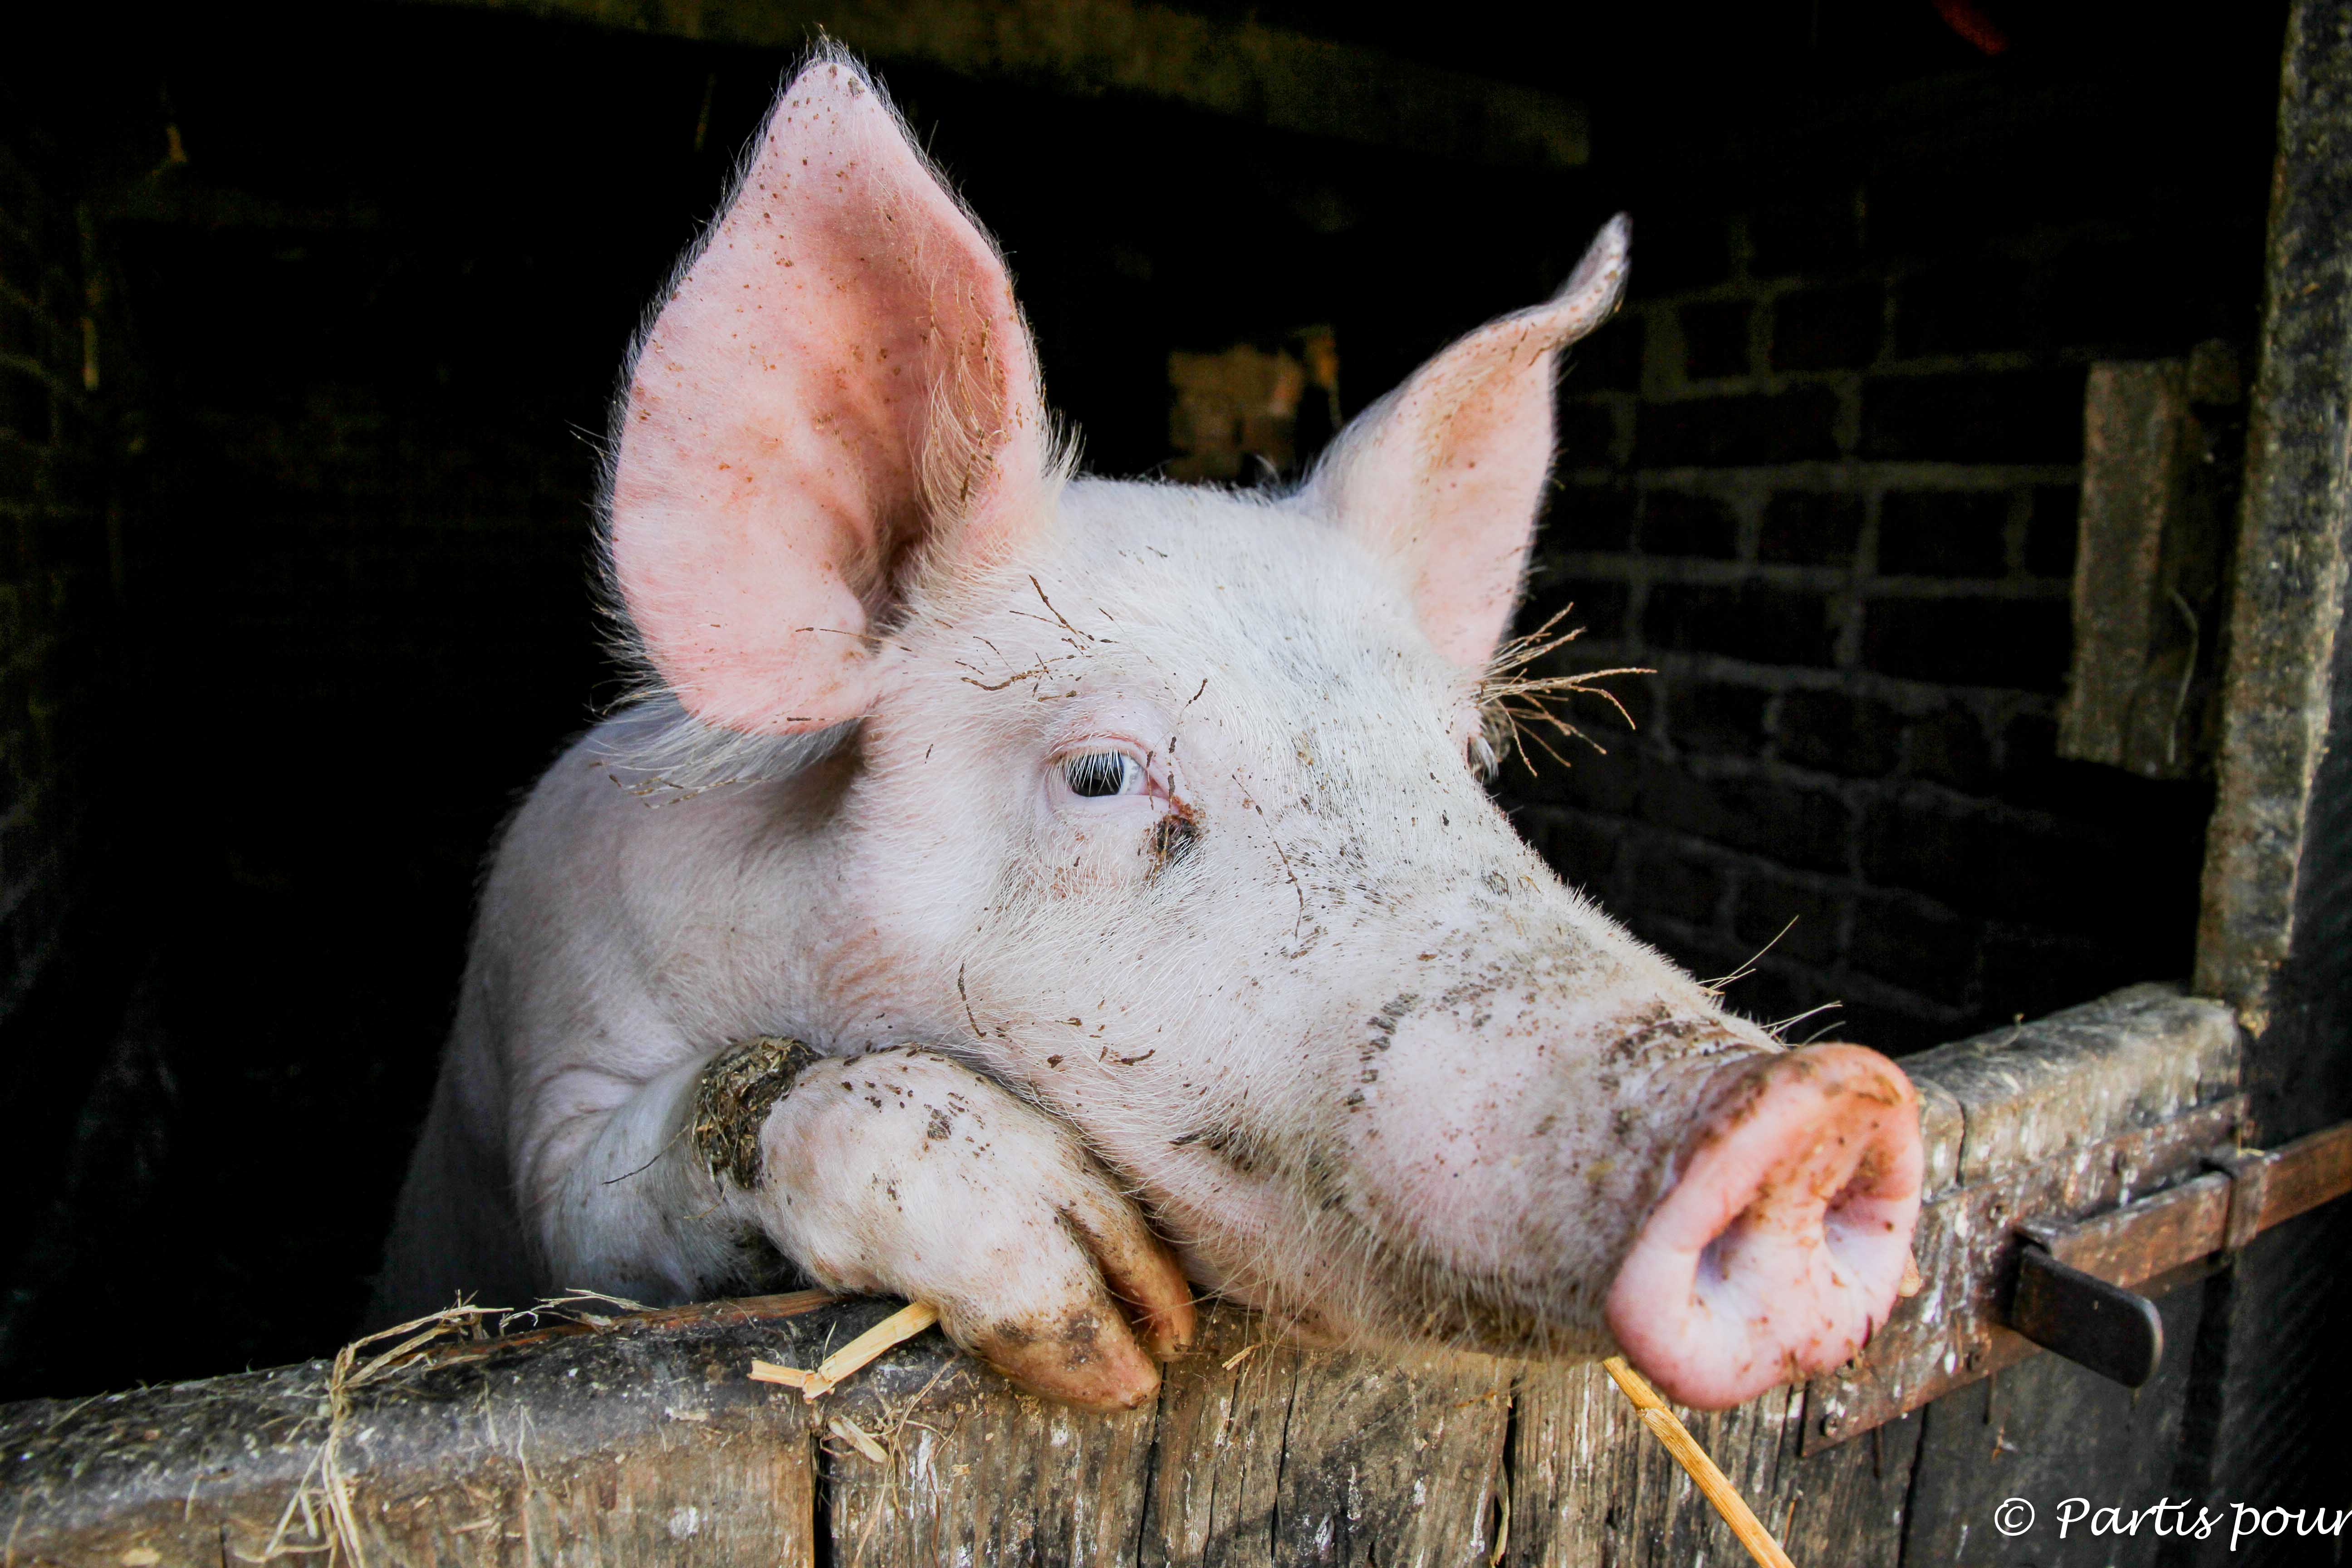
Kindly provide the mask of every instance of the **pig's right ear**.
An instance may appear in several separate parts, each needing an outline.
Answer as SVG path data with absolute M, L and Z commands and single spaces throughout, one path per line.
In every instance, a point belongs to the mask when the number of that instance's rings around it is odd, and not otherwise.
M 1604 322 L 1619 300 L 1628 272 L 1631 221 L 1622 214 L 1604 226 L 1562 288 L 1549 301 L 1491 322 L 1444 350 L 1347 426 L 1309 479 L 1305 499 L 1402 565 L 1410 580 L 1421 625 L 1440 652 L 1465 669 L 1484 669 L 1510 625 L 1552 455 L 1554 389 L 1559 352 Z
M 959 562 L 992 556 L 1034 526 L 1049 505 L 1051 448 L 1031 343 L 997 249 L 931 170 L 881 94 L 845 56 L 827 51 L 801 71 L 778 101 L 732 199 L 674 286 L 636 352 L 618 430 L 609 495 L 608 568 L 644 656 L 691 714 L 708 726 L 778 735 L 825 727 L 866 712 L 878 680 L 871 630 L 917 563 L 951 551 Z

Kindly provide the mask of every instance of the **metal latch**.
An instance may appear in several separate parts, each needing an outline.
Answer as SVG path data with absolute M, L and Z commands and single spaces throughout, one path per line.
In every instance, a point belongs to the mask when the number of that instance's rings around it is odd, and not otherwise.
M 2352 1121 L 2305 1137 L 2273 1152 L 2224 1148 L 2206 1156 L 2207 1173 L 2109 1213 L 2071 1222 L 2026 1221 L 2013 1226 L 2021 1239 L 2015 1285 L 2002 1319 L 2006 1326 L 2037 1344 L 2130 1388 L 2153 1377 L 2163 1357 L 2162 1320 L 2151 1298 L 2226 1266 L 2231 1258 L 2261 1232 L 2352 1190 Z

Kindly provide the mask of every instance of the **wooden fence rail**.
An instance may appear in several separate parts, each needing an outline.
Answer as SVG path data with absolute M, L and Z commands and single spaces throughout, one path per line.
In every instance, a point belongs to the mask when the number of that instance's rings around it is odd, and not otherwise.
M 225 1564 L 295 1552 L 322 1563 L 341 1513 L 368 1563 L 663 1563 L 1548 1564 L 1735 1562 L 1729 1533 L 1597 1366 L 1526 1366 L 1457 1355 L 1409 1364 L 1269 1342 L 1248 1313 L 1211 1310 L 1200 1350 L 1172 1368 L 1156 1405 L 1122 1416 L 1077 1414 L 1021 1394 L 929 1333 L 897 1349 L 818 1403 L 747 1376 L 754 1358 L 806 1367 L 890 1310 L 890 1303 L 770 1298 L 644 1314 L 436 1351 L 394 1372 L 336 1389 L 331 1363 L 317 1363 L 168 1387 L 0 1407 L 0 1563 Z M 2198 1174 L 2198 1155 L 2235 1122 L 2238 1037 L 2226 1008 L 2145 985 L 2053 1017 L 1910 1058 L 1925 1099 L 1934 1177 L 1919 1251 L 1927 1286 L 1855 1366 L 1690 1426 L 1798 1563 L 1878 1563 L 1934 1548 L 1970 1510 L 1987 1442 L 1975 1412 L 1943 1434 L 1911 1410 L 2033 1352 L 1986 1314 L 2017 1221 L 2075 1221 Z M 2118 1403 L 2116 1431 L 2132 1430 L 2137 1406 Z

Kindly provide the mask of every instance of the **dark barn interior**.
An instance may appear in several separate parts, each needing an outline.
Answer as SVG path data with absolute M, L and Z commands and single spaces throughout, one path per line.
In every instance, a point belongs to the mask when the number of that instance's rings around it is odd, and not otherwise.
M 877 54 L 879 74 L 1009 254 L 1041 343 L 1049 397 L 1083 433 L 1093 469 L 1283 483 L 1331 431 L 1454 334 L 1553 289 L 1600 222 L 1622 207 L 1636 219 L 1632 302 L 1576 356 L 1560 390 L 1560 458 L 1525 619 L 1584 626 L 1575 659 L 1656 671 L 1612 682 L 1636 725 L 1590 703 L 1591 746 L 1511 763 L 1496 786 L 1533 843 L 1635 930 L 1763 1019 L 1902 1054 L 2191 967 L 2212 779 L 2223 583 L 2178 595 L 2189 641 L 2162 763 L 2122 768 L 2063 749 L 2088 380 L 2105 362 L 2185 363 L 2210 507 L 2232 505 L 2260 320 L 2284 5 L 2214 7 L 2177 26 L 2129 7 L 1785 0 L 1696 15 L 1469 5 L 1446 11 L 1189 0 L 1213 26 L 1300 34 L 1367 59 L 1581 108 L 1552 141 L 1454 138 L 1073 85 L 1013 60 Z M 516 792 L 613 694 L 585 567 L 601 434 L 620 360 L 646 300 L 714 203 L 795 49 L 576 23 L 559 6 L 383 4 L 230 21 L 89 9 L 53 42 L 0 51 L 0 1068 L 13 1131 L 0 1243 L 0 1398 L 184 1377 L 330 1352 L 354 1324 L 450 1013 L 478 867 Z

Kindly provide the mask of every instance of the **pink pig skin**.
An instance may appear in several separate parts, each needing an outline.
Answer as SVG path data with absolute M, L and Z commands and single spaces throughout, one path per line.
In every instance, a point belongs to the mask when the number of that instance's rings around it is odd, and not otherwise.
M 1512 618 L 1550 458 L 1559 353 L 1613 310 L 1626 274 L 1631 226 L 1612 221 L 1557 297 L 1457 342 L 1351 425 L 1303 488 L 1282 495 L 1075 478 L 1043 405 L 1034 356 L 1003 261 L 853 61 L 822 53 L 785 89 L 728 206 L 659 303 L 615 418 L 606 562 L 650 694 L 572 746 L 520 807 L 489 872 L 443 1076 L 387 1255 L 381 1314 L 581 1286 L 658 1303 L 757 1286 L 782 1272 L 935 1303 L 951 1337 L 1030 1388 L 1097 1407 L 1142 1402 L 1192 1332 L 1195 1292 L 1222 1292 L 1316 1340 L 1573 1357 L 1622 1349 L 1673 1399 L 1719 1407 L 1847 1360 L 1892 1308 L 1919 1200 L 1917 1102 L 1898 1068 L 1853 1045 L 1787 1049 L 1559 880 L 1517 837 L 1475 775 L 1482 680 Z M 714 1175 L 685 1131 L 703 1068 L 732 1041 L 797 1037 L 824 1054 L 759 1127 L 756 1178 Z

